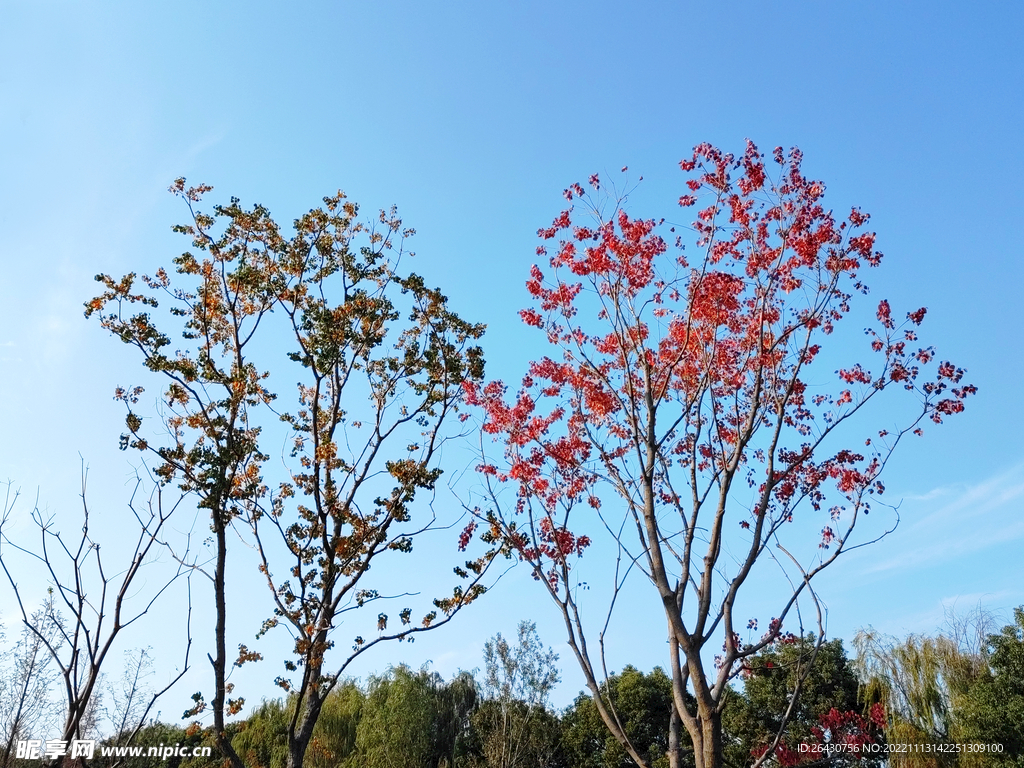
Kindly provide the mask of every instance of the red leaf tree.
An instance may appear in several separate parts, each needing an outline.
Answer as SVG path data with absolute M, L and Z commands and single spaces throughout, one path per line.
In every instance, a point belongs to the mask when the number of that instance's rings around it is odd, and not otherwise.
M 842 365 L 833 373 L 814 361 L 855 351 L 847 343 L 822 350 L 857 296 L 868 292 L 859 274 L 881 262 L 867 215 L 855 208 L 842 220 L 823 205 L 824 185 L 802 175 L 800 150 L 774 150 L 774 170 L 750 142 L 739 159 L 703 143 L 680 166 L 689 176 L 679 206 L 696 209 L 690 249 L 660 221 L 632 218 L 617 202 L 603 215 L 599 179 L 591 176 L 592 193 L 576 184 L 564 192 L 571 206 L 539 233 L 548 268 L 533 266 L 527 286 L 534 303 L 520 317 L 544 333 L 554 352 L 534 362 L 513 396 L 501 382 L 464 384 L 469 401 L 484 410 L 483 430 L 504 444 L 504 460 L 481 463 L 488 499 L 474 509 L 488 540 L 498 539 L 530 568 L 562 611 L 571 647 L 608 728 L 640 766 L 648 765 L 632 746 L 601 684 L 605 633 L 589 640 L 575 595 L 577 560 L 603 528 L 618 544 L 607 567 L 615 573 L 613 604 L 629 570 L 641 571 L 657 592 L 667 625 L 675 707 L 670 729 L 670 762 L 680 764 L 680 723 L 692 739 L 697 768 L 722 765 L 721 715 L 731 678 L 744 670 L 745 660 L 774 642 L 805 600 L 822 613 L 811 582 L 845 552 L 885 535 L 885 529 L 854 536 L 883 488 L 881 475 L 897 446 L 927 423 L 961 411 L 974 387 L 960 382 L 964 372 L 917 341 L 924 308 L 899 318 L 882 300 L 863 352 L 871 359 Z M 761 560 L 779 564 L 793 588 L 780 595 L 767 634 L 744 644 L 739 637 L 748 618 L 736 616 L 737 599 Z M 905 400 L 902 420 L 884 429 L 869 424 L 869 405 L 890 391 Z M 782 731 L 757 764 L 771 759 Z M 499 492 L 503 484 L 515 488 L 515 502 Z M 806 519 L 821 533 L 808 543 Z

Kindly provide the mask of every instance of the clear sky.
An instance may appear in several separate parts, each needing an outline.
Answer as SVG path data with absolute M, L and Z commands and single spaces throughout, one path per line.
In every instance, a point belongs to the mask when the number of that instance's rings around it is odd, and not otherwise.
M 871 276 L 874 293 L 905 309 L 928 306 L 927 331 L 943 355 L 967 367 L 980 392 L 965 414 L 911 447 L 888 476 L 891 501 L 902 499 L 902 526 L 888 541 L 841 564 L 823 587 L 832 635 L 848 638 L 865 623 L 891 633 L 935 630 L 946 606 L 984 605 L 1005 615 L 1024 600 L 1022 345 L 1022 116 L 1024 5 L 1012 2 L 460 2 L 72 2 L 0 0 L 0 475 L 61 516 L 75 512 L 80 453 L 89 464 L 93 503 L 111 521 L 122 512 L 130 458 L 115 449 L 124 414 L 110 398 L 114 386 L 138 382 L 136 359 L 81 316 L 96 273 L 152 272 L 186 247 L 168 228 L 186 213 L 165 188 L 179 174 L 215 185 L 212 200 L 259 201 L 286 223 L 341 187 L 368 212 L 396 203 L 416 235 L 417 269 L 444 288 L 462 315 L 488 324 L 489 374 L 515 380 L 536 349 L 517 319 L 538 230 L 560 210 L 562 189 L 596 171 L 607 175 L 626 165 L 645 180 L 631 201 L 634 214 L 670 216 L 683 181 L 675 163 L 702 140 L 739 152 L 747 136 L 767 150 L 778 144 L 803 148 L 809 174 L 824 180 L 837 210 L 858 204 L 871 213 L 887 262 Z M 409 645 L 381 648 L 356 671 L 361 675 L 401 660 L 417 665 L 430 658 L 443 674 L 480 665 L 482 642 L 497 630 L 509 636 L 520 618 L 535 618 L 545 641 L 563 652 L 564 683 L 555 701 L 565 705 L 582 685 L 561 638 L 558 617 L 526 575 L 514 572 L 455 626 Z M 664 629 L 626 621 L 613 648 L 613 666 L 663 664 Z M 158 648 L 181 605 L 173 602 L 149 630 Z M 206 684 L 202 666 L 177 692 L 181 698 Z M 274 691 L 261 685 L 251 677 L 249 700 Z M 8 633 L 15 622 L 6 597 L 0 600 Z

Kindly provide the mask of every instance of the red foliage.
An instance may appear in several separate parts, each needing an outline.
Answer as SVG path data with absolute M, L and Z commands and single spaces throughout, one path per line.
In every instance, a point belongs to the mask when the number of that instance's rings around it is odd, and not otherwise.
M 841 712 L 835 708 L 820 716 L 818 725 L 811 728 L 811 738 L 793 748 L 782 741 L 775 748 L 773 754 L 776 761 L 780 766 L 797 766 L 808 763 L 819 764 L 823 757 L 839 755 L 844 761 L 861 760 L 878 755 L 868 748 L 877 742 L 873 734 L 885 724 L 884 708 L 879 702 L 870 709 L 870 719 L 866 720 L 854 711 Z M 761 758 L 771 748 L 770 744 L 754 749 L 751 753 L 754 758 Z
M 673 259 L 654 219 L 633 219 L 620 208 L 611 219 L 583 227 L 574 222 L 574 208 L 566 209 L 538 234 L 546 240 L 564 235 L 545 272 L 535 264 L 526 287 L 537 304 L 520 312 L 525 324 L 544 330 L 562 359 L 544 358 L 532 364 L 513 403 L 506 402 L 504 385 L 465 383 L 466 399 L 486 411 L 485 431 L 506 441 L 508 466 L 497 478 L 518 483 L 520 498 L 538 501 L 547 515 L 582 498 L 594 499 L 593 486 L 606 470 L 621 465 L 646 438 L 645 399 L 650 394 L 655 408 L 676 408 L 661 444 L 679 467 L 694 463 L 700 473 L 727 468 L 738 450 L 746 463 L 746 445 L 761 422 L 771 421 L 779 403 L 782 426 L 807 439 L 787 449 L 780 439 L 773 455 L 764 458 L 770 513 L 805 499 L 819 509 L 828 482 L 850 502 L 874 490 L 886 453 L 882 445 L 869 457 L 843 450 L 818 458 L 820 436 L 887 386 L 897 383 L 921 396 L 922 414 L 939 423 L 942 416 L 961 412 L 974 386 L 954 387 L 964 372 L 947 362 L 938 367 L 936 380 L 922 383 L 921 367 L 933 359 L 931 349 L 911 349 L 897 327 L 887 300 L 877 304 L 878 328 L 867 331 L 878 359 L 873 372 L 859 361 L 837 372 L 845 387 L 805 403 L 805 372 L 821 348 L 810 337 L 828 333 L 848 312 L 853 292 L 866 292 L 858 272 L 881 261 L 873 233 L 859 231 L 870 218 L 855 208 L 843 222 L 821 205 L 825 185 L 802 176 L 800 151 L 774 154 L 783 171 L 780 180 L 771 186 L 760 154 L 751 142 L 739 161 L 704 143 L 680 167 L 693 173 L 687 186 L 708 199 L 692 226 L 704 257 L 692 267 L 680 246 Z M 570 200 L 585 197 L 578 183 L 565 191 Z M 907 314 L 907 322 L 920 326 L 925 309 Z M 592 331 L 589 318 L 576 319 L 587 308 L 599 323 Z M 560 562 L 568 550 L 556 545 L 552 551 Z M 824 545 L 839 535 L 826 527 Z
M 505 467 L 481 464 L 486 480 L 513 485 L 517 492 L 514 508 L 507 511 L 492 493 L 491 534 L 497 530 L 568 612 L 572 562 L 590 542 L 580 531 L 602 527 L 601 502 L 614 498 L 636 532 L 635 546 L 659 591 L 697 589 L 696 613 L 667 616 L 689 663 L 700 665 L 706 628 L 716 622 L 726 638 L 733 637 L 732 600 L 760 555 L 803 505 L 811 515 L 829 510 L 811 575 L 835 560 L 883 487 L 879 477 L 903 434 L 920 434 L 920 423 L 961 412 L 976 387 L 960 383 L 965 371 L 943 361 L 930 379 L 925 370 L 936 359 L 933 348 L 912 346 L 926 312 L 922 307 L 898 322 L 887 300 L 879 302 L 863 353 L 872 360 L 853 360 L 830 375 L 812 367 L 837 325 L 849 315 L 856 295 L 868 293 L 860 272 L 882 262 L 867 215 L 855 208 L 841 221 L 823 203 L 825 185 L 802 175 L 800 150 L 772 153 L 778 168 L 770 172 L 750 141 L 740 159 L 702 143 L 679 165 L 689 176 L 679 205 L 696 209 L 690 250 L 664 221 L 633 217 L 617 206 L 607 219 L 579 184 L 566 189 L 566 197 L 593 217 L 582 224 L 575 206 L 563 211 L 538 235 L 559 245 L 539 248 L 548 265 L 533 265 L 526 285 L 534 305 L 521 312 L 525 324 L 542 330 L 555 352 L 533 363 L 512 398 L 503 383 L 464 383 L 466 401 L 483 409 L 485 431 L 504 444 Z M 862 429 L 849 419 L 887 389 L 905 390 L 913 403 L 901 426 L 847 436 L 858 452 L 836 445 L 840 433 Z M 777 638 L 778 627 L 758 644 L 727 646 L 716 674 L 720 682 L 737 673 L 746 658 Z M 715 568 L 727 532 L 740 559 L 727 580 Z M 751 495 L 736 504 L 734 478 L 743 472 Z M 690 676 L 691 683 L 712 698 L 723 687 Z M 679 555 L 706 543 L 707 554 Z M 832 357 L 850 351 L 831 347 Z M 716 604 L 713 595 L 732 595 Z

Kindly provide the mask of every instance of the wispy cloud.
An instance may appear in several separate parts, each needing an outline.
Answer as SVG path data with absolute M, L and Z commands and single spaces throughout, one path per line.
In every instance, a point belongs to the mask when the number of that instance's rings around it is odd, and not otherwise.
M 943 486 L 917 496 L 906 496 L 903 520 L 907 519 L 906 508 L 919 508 L 937 500 L 942 500 L 935 510 L 916 516 L 915 521 L 903 531 L 901 537 L 915 542 L 915 546 L 906 549 L 896 556 L 866 567 L 864 573 L 900 570 L 961 558 L 965 555 L 1024 537 L 1024 519 L 1019 513 L 1024 497 L 1024 461 L 977 484 L 966 486 Z
M 903 497 L 904 501 L 928 501 L 950 495 L 953 491 L 952 487 L 944 486 L 935 488 L 923 494 L 910 494 Z

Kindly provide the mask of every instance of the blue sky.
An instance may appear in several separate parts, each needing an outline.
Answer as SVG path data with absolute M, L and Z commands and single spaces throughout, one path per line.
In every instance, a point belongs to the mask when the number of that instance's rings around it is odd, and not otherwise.
M 853 556 L 822 585 L 832 634 L 848 638 L 865 623 L 887 632 L 932 631 L 946 606 L 983 604 L 1004 614 L 1024 600 L 1020 555 L 1024 485 L 1021 291 L 1024 155 L 1021 146 L 1024 10 L 1018 3 L 753 3 L 467 2 L 139 3 L 0 0 L 0 475 L 57 514 L 71 514 L 77 501 L 80 453 L 88 463 L 93 503 L 116 521 L 131 469 L 116 445 L 123 415 L 109 394 L 136 377 L 135 359 L 80 316 L 97 272 L 154 271 L 185 247 L 168 229 L 186 213 L 164 190 L 176 175 L 215 185 L 214 198 L 261 202 L 287 222 L 341 187 L 368 212 L 396 203 L 416 235 L 417 269 L 444 288 L 463 316 L 488 323 L 489 375 L 515 380 L 537 348 L 517 320 L 536 235 L 560 209 L 562 189 L 596 171 L 607 176 L 625 165 L 645 180 L 630 200 L 634 214 L 671 215 L 683 181 L 675 164 L 702 140 L 739 152 L 747 136 L 763 147 L 800 145 L 810 174 L 824 180 L 837 210 L 856 204 L 871 212 L 887 262 L 872 277 L 873 292 L 906 309 L 928 305 L 927 331 L 943 355 L 967 367 L 981 392 L 965 414 L 911 447 L 887 476 L 892 502 L 902 498 L 900 530 L 882 544 Z M 479 665 L 482 642 L 496 631 L 511 635 L 519 618 L 535 618 L 545 640 L 563 652 L 564 683 L 555 701 L 565 705 L 580 687 L 554 613 L 525 574 L 512 572 L 489 599 L 444 632 L 374 654 L 359 675 L 401 660 L 417 665 L 430 658 L 443 673 Z M 659 618 L 648 631 L 622 630 L 612 666 L 662 664 L 663 629 Z M 272 693 L 253 672 L 249 697 Z M 202 673 L 178 691 L 183 696 L 204 685 Z M 4 597 L 4 624 L 14 624 Z

